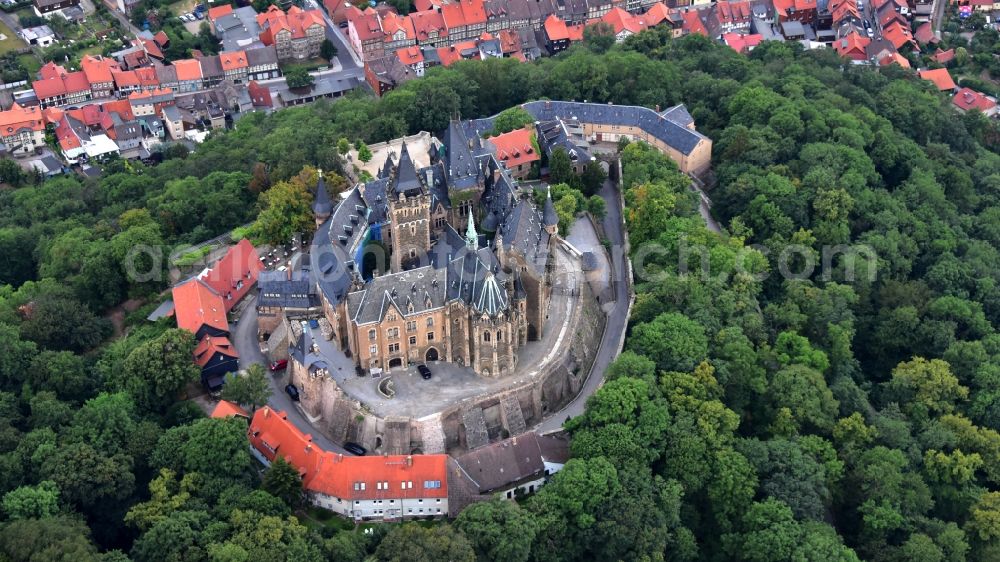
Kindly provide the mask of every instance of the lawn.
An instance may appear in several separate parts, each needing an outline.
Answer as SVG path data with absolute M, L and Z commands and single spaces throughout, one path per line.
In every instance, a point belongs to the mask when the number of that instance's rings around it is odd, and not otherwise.
M 0 32 L 6 37 L 2 40 L 0 40 L 0 55 L 23 48 L 27 45 L 6 25 L 0 20 Z
M 325 529 L 332 531 L 340 531 L 354 529 L 355 525 L 354 522 L 342 517 L 337 516 L 333 512 L 312 506 L 302 510 L 295 512 L 296 517 L 308 528 L 318 531 Z
M 41 61 L 33 54 L 24 54 L 18 56 L 18 61 L 26 70 L 30 76 L 34 76 L 38 72 L 42 65 Z

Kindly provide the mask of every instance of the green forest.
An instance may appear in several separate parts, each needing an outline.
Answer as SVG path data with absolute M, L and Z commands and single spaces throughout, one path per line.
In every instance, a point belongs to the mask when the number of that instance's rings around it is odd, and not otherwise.
M 379 99 L 362 96 L 240 119 L 233 131 L 213 135 L 194 152 L 172 148 L 158 166 L 112 161 L 100 178 L 62 177 L 0 193 L 0 561 L 198 561 L 443 560 L 470 561 L 671 560 L 948 562 L 1000 560 L 1000 238 L 1000 130 L 980 114 L 959 115 L 931 84 L 896 66 L 875 70 L 848 65 L 831 50 L 804 52 L 796 45 L 764 43 L 746 57 L 697 35 L 677 40 L 652 29 L 615 46 L 586 44 L 527 65 L 511 60 L 465 62 L 434 70 Z M 166 286 L 166 277 L 138 282 L 126 277 L 130 248 L 139 244 L 179 249 L 252 222 L 263 231 L 282 215 L 308 211 L 303 167 L 343 172 L 337 140 L 376 142 L 421 130 L 440 131 L 452 116 L 488 116 L 528 100 L 547 97 L 664 107 L 683 102 L 714 144 L 712 200 L 723 234 L 706 230 L 687 180 L 670 160 L 640 143 L 622 146 L 623 187 L 633 258 L 651 243 L 670 250 L 644 259 L 625 348 L 582 416 L 567 421 L 574 458 L 544 488 L 522 502 L 492 501 L 469 507 L 453 522 L 355 527 L 304 507 L 295 469 L 279 462 L 262 474 L 249 455 L 243 421 L 208 419 L 181 391 L 199 375 L 190 360 L 192 335 L 143 318 Z M 807 265 L 838 244 L 871 249 L 875 261 L 843 253 L 810 272 Z M 778 274 L 783 248 L 800 248 L 790 264 L 794 276 Z M 113 323 L 127 299 L 147 305 Z M 166 270 L 169 259 L 149 260 L 148 268 Z M 677 258 L 694 247 L 693 268 Z

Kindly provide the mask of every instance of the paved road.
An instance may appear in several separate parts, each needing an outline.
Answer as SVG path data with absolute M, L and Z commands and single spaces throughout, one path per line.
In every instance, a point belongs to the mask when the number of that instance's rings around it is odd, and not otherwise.
M 612 274 L 616 281 L 614 306 L 609 315 L 602 341 L 590 373 L 579 393 L 569 404 L 532 429 L 541 433 L 551 432 L 560 429 L 567 418 L 577 416 L 583 413 L 587 399 L 603 384 L 605 372 L 608 366 L 618 355 L 618 346 L 627 325 L 629 304 L 628 284 L 625 278 L 626 273 L 624 239 L 622 216 L 617 189 L 609 179 L 604 185 L 600 193 L 607 203 L 607 212 L 603 222 L 605 233 L 611 244 Z
M 345 70 L 353 68 L 362 69 L 364 65 L 350 46 L 345 36 L 337 25 L 332 20 L 324 8 L 315 0 L 305 0 L 308 7 L 320 10 L 326 22 L 326 37 L 334 44 L 338 51 L 337 57 Z
M 271 375 L 266 366 L 267 362 L 258 345 L 257 332 L 257 316 L 255 304 L 256 296 L 252 295 L 246 298 L 245 310 L 232 333 L 232 341 L 240 356 L 240 369 L 246 369 L 250 364 L 257 363 L 264 365 L 268 376 L 272 392 L 267 404 L 275 409 L 286 412 L 289 420 L 302 431 L 311 435 L 314 443 L 325 450 L 346 454 L 350 454 L 342 447 L 328 439 L 316 430 L 295 404 L 283 390 L 287 380 L 287 374 Z

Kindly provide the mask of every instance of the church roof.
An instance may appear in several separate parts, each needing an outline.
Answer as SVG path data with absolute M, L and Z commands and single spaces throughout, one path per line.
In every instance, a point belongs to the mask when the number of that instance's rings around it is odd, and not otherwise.
M 393 192 L 397 194 L 411 192 L 420 190 L 422 186 L 416 171 L 415 166 L 410 156 L 407 146 L 404 141 L 402 146 L 399 163 L 396 167 L 392 182 Z
M 320 170 L 312 209 L 315 214 L 321 216 L 328 216 L 332 212 L 333 206 L 325 186 L 325 182 L 321 171 Z
M 487 272 L 478 298 L 474 305 L 476 309 L 489 315 L 494 316 L 507 308 L 507 298 L 506 291 L 500 286 L 492 272 Z

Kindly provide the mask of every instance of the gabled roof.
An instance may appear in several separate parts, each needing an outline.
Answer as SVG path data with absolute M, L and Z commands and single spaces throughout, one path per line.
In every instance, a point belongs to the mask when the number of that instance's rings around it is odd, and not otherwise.
M 725 33 L 722 37 L 723 41 L 729 46 L 736 51 L 744 54 L 748 53 L 763 40 L 763 36 L 759 34 L 751 34 L 747 35 L 735 33 Z
M 111 60 L 100 56 L 84 55 L 80 64 L 81 68 L 90 84 L 113 82 L 113 78 L 112 71 L 118 68 L 118 64 Z
M 256 282 L 260 272 L 263 268 L 259 256 L 251 243 L 247 239 L 243 239 L 237 244 L 231 247 L 224 257 L 217 262 L 215 266 L 199 275 L 199 279 L 204 282 L 223 298 L 226 313 L 252 288 Z
M 938 42 L 933 30 L 933 26 L 930 22 L 926 22 L 917 28 L 913 35 L 918 42 L 923 44 L 934 43 Z
M 871 42 L 869 38 L 862 36 L 855 30 L 834 42 L 834 47 L 840 56 L 856 60 L 865 60 L 867 56 L 866 48 Z
M 477 485 L 480 493 L 490 493 L 510 487 L 526 480 L 545 476 L 546 463 L 564 465 L 569 459 L 569 444 L 566 440 L 548 436 L 541 436 L 532 432 L 516 436 L 466 453 L 456 459 L 457 463 L 465 474 Z
M 773 5 L 775 13 L 778 17 L 787 17 L 791 13 L 815 10 L 817 9 L 817 0 L 773 0 Z
M 116 87 L 120 89 L 128 87 L 140 86 L 140 81 L 136 71 L 116 71 L 118 70 L 112 72 L 113 79 Z
M 405 65 L 410 66 L 423 62 L 424 58 L 421 49 L 417 46 L 411 46 L 397 49 L 396 54 L 400 62 Z
M 438 37 L 447 36 L 447 27 L 442 16 L 439 12 L 432 10 L 411 13 L 409 16 L 414 27 L 417 41 L 427 41 L 435 32 Z
M 892 53 L 884 56 L 877 61 L 880 66 L 887 66 L 895 63 L 904 68 L 910 68 L 911 66 L 908 60 L 903 56 L 897 52 Z
M 225 5 L 213 7 L 209 9 L 207 15 L 209 20 L 214 20 L 220 17 L 233 13 L 233 8 L 231 4 L 225 4 Z
M 176 71 L 178 81 L 187 81 L 202 80 L 202 73 L 200 61 L 193 59 L 183 59 L 172 62 L 172 65 Z
M 241 417 L 249 419 L 249 414 L 237 404 L 224 400 L 220 400 L 215 407 L 210 415 L 211 418 L 217 419 L 231 417 Z
M 690 10 L 683 13 L 684 23 L 682 27 L 685 32 L 690 34 L 695 33 L 701 34 L 707 37 L 709 36 L 708 31 L 701 19 L 698 10 Z
M 219 56 L 223 71 L 225 72 L 247 68 L 248 64 L 246 53 L 243 51 L 232 51 L 221 53 Z
M 919 71 L 919 75 L 921 79 L 928 80 L 935 84 L 939 91 L 951 91 L 958 88 L 947 69 L 941 68 L 940 69 L 924 70 Z
M 67 74 L 67 72 L 64 67 L 53 62 L 48 62 L 40 68 L 39 75 L 41 79 L 46 79 L 63 76 Z
M 541 158 L 532 144 L 533 131 L 525 128 L 518 129 L 489 138 L 488 142 L 493 145 L 496 158 L 510 169 L 520 165 L 540 161 Z
M 626 31 L 632 34 L 642 32 L 643 26 L 638 19 L 619 7 L 614 7 L 605 14 L 600 20 L 608 24 L 613 28 L 616 35 Z
M 8 111 L 0 111 L 0 136 L 9 136 L 21 130 L 42 131 L 45 127 L 42 109 L 38 107 L 22 107 L 15 102 Z
M 955 59 L 955 52 L 954 48 L 944 51 L 940 49 L 929 58 L 941 64 L 946 64 L 951 61 Z
M 914 43 L 912 35 L 907 25 L 898 21 L 894 21 L 884 28 L 882 35 L 884 39 L 892 43 L 897 50 L 905 45 L 909 43 Z
M 210 363 L 213 359 L 238 358 L 238 353 L 228 338 L 221 336 L 213 336 L 205 335 L 197 344 L 194 351 L 194 361 L 198 366 L 203 368 Z
M 259 454 L 269 461 L 280 456 L 297 468 L 302 477 L 304 488 L 308 491 L 349 501 L 383 499 L 428 499 L 448 497 L 448 455 L 377 455 L 357 457 L 341 455 L 322 450 L 313 443 L 311 436 L 303 433 L 287 420 L 287 414 L 265 406 L 255 412 L 248 430 L 250 443 Z
M 997 102 L 988 98 L 983 94 L 966 87 L 958 91 L 952 99 L 953 104 L 965 111 L 976 109 L 984 113 L 997 107 Z
M 544 23 L 544 30 L 549 41 L 556 41 L 567 40 L 569 39 L 566 23 L 554 14 L 548 16 Z
M 643 16 L 648 26 L 655 26 L 669 19 L 671 15 L 668 7 L 661 2 L 656 2 Z
M 393 36 L 401 31 L 406 39 L 411 40 L 415 39 L 416 35 L 412 20 L 407 16 L 400 16 L 397 14 L 390 12 L 382 16 L 381 21 L 382 30 L 388 35 Z
M 225 332 L 229 330 L 224 301 L 220 295 L 196 279 L 193 279 L 172 288 L 172 298 L 175 304 L 175 313 L 178 327 L 196 334 L 205 325 Z
M 293 5 L 287 12 L 283 12 L 277 6 L 271 5 L 267 11 L 257 16 L 257 22 L 261 29 L 260 38 L 265 45 L 274 45 L 274 37 L 280 33 L 285 32 L 291 33 L 291 39 L 298 39 L 305 38 L 309 29 L 315 26 L 319 26 L 325 28 L 326 24 L 321 12 L 317 9 L 305 10 Z

